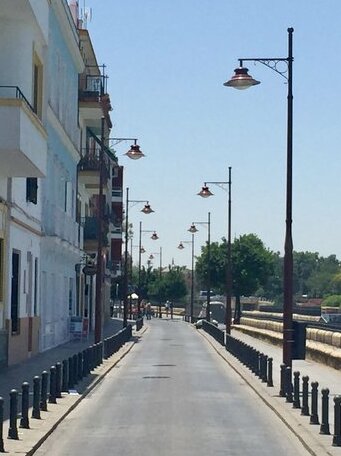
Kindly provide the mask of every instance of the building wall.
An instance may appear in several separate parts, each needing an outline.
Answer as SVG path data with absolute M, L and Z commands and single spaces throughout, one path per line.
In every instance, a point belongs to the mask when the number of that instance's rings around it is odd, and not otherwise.
M 76 313 L 76 264 L 80 262 L 82 255 L 80 249 L 76 219 L 77 175 L 77 164 L 79 160 L 79 140 L 80 134 L 78 126 L 78 72 L 77 55 L 72 54 L 68 41 L 69 37 L 62 26 L 60 5 L 53 2 L 50 12 L 49 43 L 47 77 L 50 82 L 48 89 L 48 106 L 47 121 L 48 143 L 48 157 L 47 176 L 42 186 L 44 196 L 43 203 L 43 229 L 46 234 L 42 240 L 41 249 L 42 254 L 41 269 L 41 325 L 40 344 L 41 350 L 45 350 L 69 340 L 69 318 Z

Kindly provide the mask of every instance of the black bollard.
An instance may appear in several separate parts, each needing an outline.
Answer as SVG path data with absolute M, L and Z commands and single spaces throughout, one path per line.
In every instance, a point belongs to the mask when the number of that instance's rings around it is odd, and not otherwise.
M 267 386 L 269 387 L 273 387 L 273 360 L 270 356 L 268 359 L 268 373 L 267 378 L 268 378 L 267 382 Z
M 78 382 L 78 358 L 77 354 L 74 354 L 72 358 L 73 358 L 73 380 L 75 386 Z
M 41 377 L 41 390 L 40 409 L 43 411 L 47 411 L 47 401 L 48 381 L 48 373 L 47 371 L 43 371 Z
M 329 389 L 327 388 L 321 390 L 322 400 L 322 420 L 320 428 L 320 434 L 330 435 L 329 422 Z
M 300 401 L 300 373 L 299 371 L 295 371 L 294 374 L 294 387 L 293 404 L 293 408 L 301 408 Z
M 285 370 L 285 388 L 286 398 L 286 402 L 291 403 L 293 403 L 293 394 L 292 375 L 292 371 L 291 367 L 287 366 Z
M 0 452 L 4 453 L 5 451 L 4 447 L 3 434 L 3 430 L 4 412 L 4 401 L 2 397 L 0 397 Z
M 311 385 L 311 407 L 310 424 L 319 424 L 318 413 L 318 382 L 312 382 Z
M 41 419 L 40 412 L 40 403 L 39 405 L 40 397 L 40 377 L 36 375 L 33 379 L 33 403 L 32 414 L 32 418 L 39 419 Z
M 267 382 L 267 357 L 265 354 L 261 353 L 260 363 L 261 367 L 260 377 L 262 382 L 265 383 Z
M 10 424 L 8 432 L 8 438 L 18 440 L 17 420 L 18 406 L 18 394 L 17 390 L 13 389 L 10 392 Z
M 81 352 L 79 352 L 78 355 L 78 379 L 81 380 L 82 380 L 83 376 L 83 357 Z
M 334 399 L 334 432 L 332 445 L 335 446 L 341 446 L 341 396 L 335 396 Z
M 68 390 L 74 388 L 74 377 L 73 372 L 74 374 L 73 363 L 73 357 L 69 357 L 68 360 Z
M 82 353 L 82 374 L 83 378 L 87 376 L 88 374 L 87 356 L 87 349 L 84 349 Z
M 68 362 L 67 360 L 63 360 L 62 363 L 62 391 L 64 392 L 68 392 L 69 388 L 68 387 Z
M 286 366 L 285 364 L 281 364 L 280 367 L 280 389 L 279 394 L 281 397 L 285 397 L 285 390 L 286 392 L 285 383 L 285 372 Z
M 56 398 L 56 368 L 55 366 L 51 366 L 50 369 L 50 381 L 49 398 L 48 402 L 56 404 L 57 403 Z
M 62 364 L 59 362 L 57 362 L 56 365 L 56 398 L 62 398 L 61 390 L 62 372 Z
M 28 414 L 29 408 L 29 383 L 27 382 L 23 382 L 22 387 L 22 407 L 21 414 L 20 427 L 25 429 L 29 429 L 30 428 L 29 423 L 29 418 Z
M 308 416 L 309 416 L 308 393 L 308 391 L 309 385 L 308 387 L 309 377 L 307 376 L 303 376 L 302 379 L 302 402 L 301 415 Z

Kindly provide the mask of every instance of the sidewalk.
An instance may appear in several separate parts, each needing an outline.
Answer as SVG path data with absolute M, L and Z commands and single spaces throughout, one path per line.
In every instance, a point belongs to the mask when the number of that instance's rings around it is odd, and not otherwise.
M 330 367 L 308 359 L 293 361 L 293 371 L 300 371 L 300 390 L 302 383 L 302 376 L 309 375 L 309 386 L 312 381 L 317 381 L 319 385 L 318 414 L 321 422 L 321 389 L 326 388 L 330 389 L 329 402 L 329 422 L 331 435 L 319 435 L 320 425 L 310 425 L 310 416 L 301 416 L 301 410 L 293 408 L 291 403 L 287 403 L 285 398 L 279 396 L 280 384 L 280 366 L 282 362 L 282 348 L 247 335 L 237 330 L 233 329 L 230 335 L 247 343 L 266 355 L 273 358 L 273 379 L 274 387 L 268 387 L 236 358 L 226 351 L 225 347 L 222 346 L 201 329 L 199 331 L 213 347 L 216 351 L 243 379 L 262 399 L 266 405 L 272 409 L 301 441 L 306 448 L 315 456 L 327 455 L 332 456 L 341 455 L 341 447 L 332 447 L 332 442 L 334 426 L 334 407 L 333 396 L 341 394 L 341 372 Z M 309 409 L 311 409 L 310 396 L 309 398 Z
M 16 389 L 21 393 L 21 386 L 24 381 L 29 382 L 32 388 L 32 385 L 34 376 L 40 376 L 44 370 L 49 371 L 51 366 L 83 350 L 94 343 L 94 334 L 90 333 L 89 338 L 84 338 L 81 340 L 74 340 L 54 348 L 41 353 L 21 363 L 2 369 L 0 373 L 0 396 L 4 398 L 5 405 L 4 409 L 5 419 L 9 416 L 9 393 L 11 389 Z M 103 326 L 103 338 L 108 337 L 118 332 L 122 327 L 122 320 L 116 319 L 112 319 Z M 19 402 L 19 412 L 21 408 L 21 404 Z
M 18 421 L 18 432 L 19 440 L 8 439 L 9 419 L 5 419 L 3 429 L 3 437 L 5 453 L 9 456 L 20 454 L 28 456 L 33 454 L 41 444 L 53 431 L 57 426 L 102 379 L 132 348 L 147 328 L 143 327 L 138 333 L 133 329 L 133 338 L 128 342 L 118 351 L 96 368 L 86 377 L 76 385 L 75 389 L 67 393 L 62 393 L 62 398 L 57 400 L 56 404 L 48 403 L 48 412 L 41 411 L 41 420 L 30 418 L 30 429 L 23 429 L 19 427 L 19 418 Z M 93 340 L 93 336 L 86 341 L 70 342 L 54 349 L 48 351 L 18 366 L 14 366 L 0 375 L 1 388 L 12 388 L 11 383 L 15 377 L 15 373 L 21 376 L 15 383 L 19 385 L 22 378 L 27 380 L 29 375 L 39 375 L 42 370 L 46 369 L 56 361 L 81 350 L 92 344 Z M 114 334 L 122 328 L 122 321 L 112 319 L 103 330 L 104 337 Z M 31 417 L 31 408 L 29 412 L 29 417 Z

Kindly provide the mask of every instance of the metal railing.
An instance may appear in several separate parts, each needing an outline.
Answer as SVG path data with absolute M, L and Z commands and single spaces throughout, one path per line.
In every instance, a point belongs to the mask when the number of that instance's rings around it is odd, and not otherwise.
M 36 113 L 35 109 L 34 109 L 30 103 L 24 95 L 18 86 L 0 86 L 0 98 L 17 99 L 21 100 L 25 102 L 32 112 Z

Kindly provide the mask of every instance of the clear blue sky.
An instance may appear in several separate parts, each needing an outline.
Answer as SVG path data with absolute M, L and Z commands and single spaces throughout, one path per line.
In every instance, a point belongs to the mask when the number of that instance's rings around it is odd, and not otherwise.
M 223 0 L 86 0 L 85 6 L 92 9 L 92 19 L 88 26 L 99 63 L 106 64 L 109 77 L 108 85 L 112 103 L 113 136 L 137 137 L 147 157 L 135 162 L 120 155 L 120 163 L 125 166 L 125 186 L 130 187 L 130 199 L 148 199 L 155 213 L 147 216 L 139 212 L 140 206 L 129 207 L 130 218 L 135 230 L 134 246 L 138 244 L 138 223 L 143 220 L 143 229 L 156 230 L 161 238 L 153 242 L 145 232 L 141 241 L 148 252 L 143 256 L 145 262 L 150 252 L 158 252 L 161 244 L 164 264 L 191 265 L 190 243 L 183 252 L 176 248 L 180 240 L 190 240 L 188 229 L 192 221 L 205 221 L 210 210 L 212 241 L 220 240 L 227 232 L 227 193 L 212 185 L 214 197 L 203 199 L 196 195 L 204 181 L 228 181 L 228 166 L 232 166 L 232 237 L 248 233 L 256 233 L 271 250 L 283 252 L 285 224 L 286 133 L 287 89 L 284 79 L 263 65 L 249 63 L 250 74 L 263 83 L 246 91 L 238 91 L 222 86 L 231 77 L 240 57 L 287 57 L 287 27 L 294 27 L 294 70 L 293 74 L 294 108 L 293 238 L 295 250 L 317 251 L 324 256 L 335 254 L 341 259 L 341 157 L 340 150 L 341 90 L 339 86 L 341 35 L 341 0 L 246 0 L 242 2 Z M 207 236 L 206 226 L 198 226 L 195 250 L 197 255 Z M 128 143 L 116 146 L 119 155 L 127 151 Z M 138 249 L 134 247 L 134 258 L 137 262 Z M 155 267 L 160 259 L 155 256 Z

